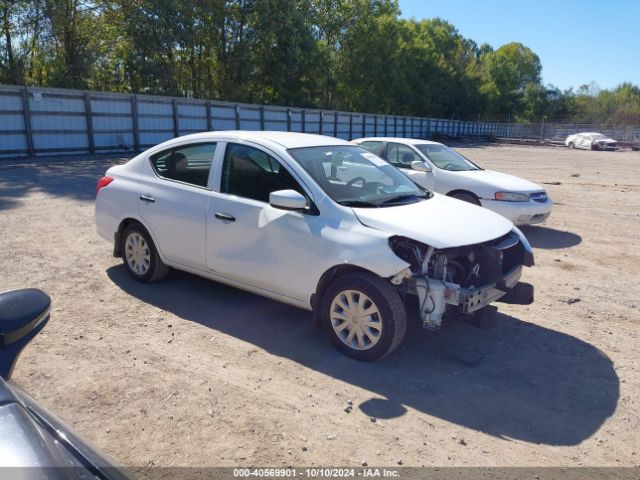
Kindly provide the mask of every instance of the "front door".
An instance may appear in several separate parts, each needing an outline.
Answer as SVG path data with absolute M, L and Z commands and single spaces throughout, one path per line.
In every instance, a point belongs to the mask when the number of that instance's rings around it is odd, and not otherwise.
M 435 187 L 435 176 L 433 170 L 430 172 L 423 172 L 412 169 L 411 164 L 414 161 L 425 161 L 410 146 L 397 143 L 389 142 L 386 148 L 385 157 L 388 162 L 400 169 L 412 179 L 416 183 L 424 188 L 433 191 Z
M 226 147 L 221 175 L 220 191 L 212 194 L 207 217 L 207 267 L 218 275 L 300 301 L 308 301 L 308 266 L 313 216 L 298 212 L 276 209 L 269 204 L 269 194 L 274 191 L 292 189 L 309 196 L 289 171 L 269 153 L 252 146 L 230 143 Z

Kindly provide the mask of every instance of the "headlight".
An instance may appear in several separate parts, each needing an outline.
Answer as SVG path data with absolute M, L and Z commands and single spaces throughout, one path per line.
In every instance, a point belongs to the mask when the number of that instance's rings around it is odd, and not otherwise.
M 513 192 L 495 192 L 495 199 L 499 201 L 518 202 L 525 202 L 529 200 L 529 196 L 528 194 Z

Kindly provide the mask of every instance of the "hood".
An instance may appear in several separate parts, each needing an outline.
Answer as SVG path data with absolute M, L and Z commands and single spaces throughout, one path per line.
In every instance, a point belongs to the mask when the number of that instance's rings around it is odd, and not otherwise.
M 459 178 L 463 178 L 471 184 L 475 182 L 490 187 L 496 191 L 525 192 L 543 191 L 545 189 L 534 183 L 524 179 L 504 173 L 488 170 L 472 170 L 468 171 L 452 172 Z
M 432 198 L 411 204 L 380 208 L 352 208 L 358 219 L 365 226 L 383 231 L 393 235 L 401 235 L 424 243 L 439 249 L 475 244 L 495 239 L 504 235 L 514 228 L 512 222 L 489 210 L 436 193 Z

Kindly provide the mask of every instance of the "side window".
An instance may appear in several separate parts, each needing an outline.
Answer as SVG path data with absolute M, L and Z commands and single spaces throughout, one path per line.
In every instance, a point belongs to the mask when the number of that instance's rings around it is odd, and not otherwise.
M 207 187 L 209 174 L 211 167 L 216 147 L 216 143 L 201 143 L 176 148 L 164 151 L 156 154 L 151 157 L 151 162 L 156 173 L 160 176 L 164 178 L 202 187 Z
M 394 143 L 389 143 L 387 146 L 387 152 L 386 159 L 392 164 L 397 167 L 404 168 L 410 168 L 413 161 L 420 159 L 416 153 L 409 147 L 405 145 Z
M 381 157 L 382 155 L 383 146 L 383 142 L 375 141 L 365 141 L 360 144 L 361 146 L 369 151 L 374 154 Z
M 276 160 L 264 152 L 255 148 L 243 145 L 229 143 L 226 148 L 222 176 L 221 192 L 269 203 L 269 193 L 280 190 L 292 189 L 306 196 L 305 192 L 289 172 Z

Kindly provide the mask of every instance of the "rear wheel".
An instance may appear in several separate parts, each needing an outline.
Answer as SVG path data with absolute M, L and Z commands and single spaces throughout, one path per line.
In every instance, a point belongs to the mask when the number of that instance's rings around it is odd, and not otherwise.
M 450 196 L 453 198 L 469 203 L 480 206 L 481 205 L 477 197 L 474 195 L 470 193 L 459 192 L 452 195 Z
M 339 277 L 326 290 L 320 307 L 323 319 L 328 328 L 330 338 L 340 351 L 359 360 L 372 361 L 386 356 L 398 347 L 406 333 L 406 311 L 399 295 L 389 282 L 371 273 L 359 272 Z
M 574 142 L 570 142 L 568 145 L 570 149 L 574 149 L 575 147 L 575 146 Z
M 170 268 L 163 263 L 158 254 L 156 248 L 147 231 L 142 225 L 135 223 L 127 227 L 123 233 L 122 238 L 122 252 L 123 262 L 127 270 L 132 277 L 138 281 L 145 283 L 151 283 L 163 279 L 167 274 Z

